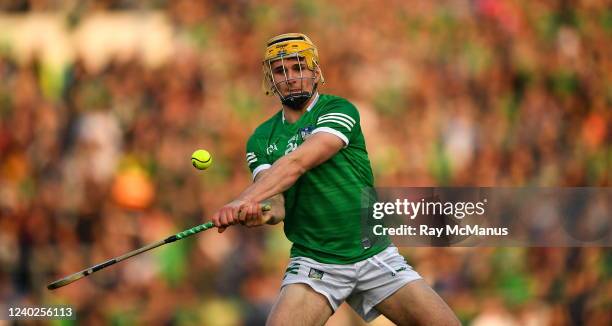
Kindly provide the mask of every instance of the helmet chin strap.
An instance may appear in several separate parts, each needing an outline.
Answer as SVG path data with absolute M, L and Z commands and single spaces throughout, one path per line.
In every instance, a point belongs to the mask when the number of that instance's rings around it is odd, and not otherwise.
M 312 92 L 303 92 L 291 94 L 285 97 L 281 97 L 281 103 L 286 106 L 292 109 L 296 110 L 301 109 L 306 102 L 313 96 L 316 91 L 318 83 L 314 85 Z
M 290 108 L 295 110 L 299 109 L 311 98 L 312 94 L 306 92 L 302 92 L 300 93 L 296 93 L 285 97 L 281 100 L 282 104 Z

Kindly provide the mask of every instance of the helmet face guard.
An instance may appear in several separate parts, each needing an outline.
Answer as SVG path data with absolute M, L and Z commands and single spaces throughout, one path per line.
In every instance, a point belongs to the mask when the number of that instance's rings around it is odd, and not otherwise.
M 306 75 L 304 70 L 309 68 L 302 68 L 308 65 L 304 65 L 305 57 L 300 52 L 288 55 L 274 60 L 267 60 L 266 63 L 268 82 L 273 92 L 279 95 L 282 103 L 287 106 L 293 108 L 299 108 L 313 96 L 316 90 L 317 82 L 317 78 L 316 74 L 310 74 Z M 287 71 L 285 64 L 287 61 L 291 61 L 291 65 L 297 65 L 299 68 L 299 75 L 290 77 Z M 280 61 L 280 65 L 278 69 L 282 69 L 282 73 L 283 77 L 279 78 L 275 78 L 272 66 L 272 61 Z M 289 92 L 285 94 L 280 89 L 285 89 Z
M 313 43 L 303 34 L 292 33 L 277 36 L 268 41 L 268 45 L 263 63 L 264 82 L 263 85 L 267 95 L 274 93 L 278 94 L 283 105 L 293 108 L 299 108 L 313 96 L 316 91 L 319 82 L 324 82 L 318 63 L 318 55 L 317 50 Z M 295 77 L 289 75 L 285 65 L 286 61 L 291 61 L 292 66 L 296 64 L 299 68 L 299 76 Z M 280 61 L 280 65 L 283 77 L 279 78 L 275 78 L 273 68 L 273 62 Z M 305 69 L 316 73 L 312 75 L 305 75 Z M 289 90 L 284 95 L 281 89 Z

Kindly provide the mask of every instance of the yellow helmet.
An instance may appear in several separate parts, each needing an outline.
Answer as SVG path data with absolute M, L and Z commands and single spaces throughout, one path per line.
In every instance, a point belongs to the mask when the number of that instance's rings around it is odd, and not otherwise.
M 325 83 L 319 65 L 319 58 L 317 48 L 310 39 L 306 35 L 299 33 L 287 33 L 273 37 L 267 41 L 267 45 L 264 56 L 263 65 L 263 75 L 264 73 L 263 88 L 267 95 L 277 92 L 275 83 L 272 76 L 271 66 L 271 62 L 287 58 L 296 57 L 305 60 L 307 68 L 312 71 L 319 70 L 320 78 L 320 82 Z M 311 90 L 314 94 L 315 89 Z

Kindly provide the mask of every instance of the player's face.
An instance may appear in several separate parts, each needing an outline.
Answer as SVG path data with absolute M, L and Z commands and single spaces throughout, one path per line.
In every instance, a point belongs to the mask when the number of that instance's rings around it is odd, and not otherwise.
M 282 97 L 286 97 L 292 94 L 307 93 L 311 93 L 316 82 L 317 82 L 318 74 L 307 67 L 306 62 L 303 58 L 292 57 L 274 61 L 271 64 L 271 70 L 274 83 L 278 91 Z

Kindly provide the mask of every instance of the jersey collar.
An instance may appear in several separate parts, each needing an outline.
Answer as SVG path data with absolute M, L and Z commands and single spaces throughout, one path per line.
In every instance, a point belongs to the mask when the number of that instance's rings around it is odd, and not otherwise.
M 319 93 L 317 91 L 314 96 L 314 100 L 311 103 L 307 108 L 307 112 L 308 112 L 315 106 L 318 101 L 319 97 Z M 282 122 L 285 123 L 286 119 L 285 121 L 284 109 L 281 109 L 282 115 Z

